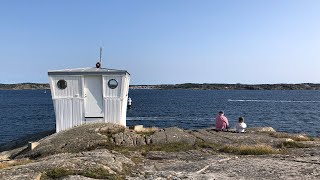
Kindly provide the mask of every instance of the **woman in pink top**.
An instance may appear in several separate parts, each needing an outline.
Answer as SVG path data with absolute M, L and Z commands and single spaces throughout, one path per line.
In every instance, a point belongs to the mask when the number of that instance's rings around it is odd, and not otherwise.
M 224 130 L 228 129 L 229 125 L 229 124 L 228 120 L 226 116 L 224 116 L 224 112 L 222 111 L 221 110 L 216 118 L 216 128 L 214 129 L 219 130 Z

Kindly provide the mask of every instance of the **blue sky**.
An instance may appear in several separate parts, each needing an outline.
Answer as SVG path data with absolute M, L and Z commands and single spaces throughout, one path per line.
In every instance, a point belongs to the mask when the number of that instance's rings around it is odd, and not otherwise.
M 131 84 L 170 84 L 191 82 L 196 83 L 240 83 L 249 84 L 272 83 L 320 83 L 320 1 L 271 0 L 245 0 L 241 1 L 219 0 L 160 0 L 156 1 L 144 0 L 119 0 L 115 1 L 99 0 L 50 1 L 36 0 L 22 1 L 0 1 L 0 83 L 40 82 L 48 82 L 47 71 L 66 68 L 93 67 L 99 57 L 99 47 L 103 46 L 103 67 L 128 70 L 131 75 Z

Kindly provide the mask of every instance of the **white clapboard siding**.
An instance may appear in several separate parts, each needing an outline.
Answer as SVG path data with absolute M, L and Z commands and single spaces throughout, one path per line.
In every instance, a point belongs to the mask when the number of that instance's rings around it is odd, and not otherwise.
M 103 87 L 104 91 L 103 96 L 106 97 L 121 97 L 122 77 L 120 76 L 103 76 Z M 117 87 L 114 89 L 109 88 L 108 85 L 109 80 L 112 80 L 110 79 L 115 79 L 118 83 L 118 87 Z
M 72 105 L 72 127 L 73 127 L 83 124 L 85 122 L 84 117 L 85 117 L 84 110 L 84 99 L 82 98 L 73 98 Z
M 72 126 L 68 125 L 72 123 L 70 121 L 72 118 L 72 113 L 69 112 L 72 112 L 72 99 L 68 99 L 66 98 L 64 99 L 53 99 L 54 107 L 55 107 L 56 123 L 56 132 L 58 132 L 67 128 L 71 128 Z
M 122 111 L 121 106 L 121 99 L 119 98 L 105 98 L 104 103 L 105 101 L 105 122 L 115 123 L 116 124 L 120 124 L 125 126 L 127 125 L 120 122 L 121 116 L 122 113 L 120 112 Z
M 50 79 L 51 85 L 51 89 L 53 98 L 62 98 L 73 97 L 77 96 L 78 97 L 82 97 L 82 76 L 51 76 Z M 57 85 L 57 82 L 60 80 L 65 80 L 67 83 L 67 87 L 64 89 L 59 89 Z
M 124 70 L 119 70 L 103 68 L 75 68 L 77 69 L 54 70 L 48 72 L 51 91 L 55 112 L 56 120 L 56 132 L 68 129 L 88 122 L 97 122 L 101 121 L 114 123 L 126 126 L 126 114 L 130 74 Z M 99 87 L 102 83 L 102 91 L 96 94 L 100 97 L 103 96 L 103 106 L 102 108 L 104 117 L 94 115 L 94 117 L 85 118 L 85 112 L 92 112 L 94 111 L 89 104 L 86 104 L 89 98 L 85 94 L 85 78 L 91 77 L 93 76 L 102 78 L 102 82 L 100 82 Z M 118 86 L 114 89 L 109 88 L 108 83 L 110 79 L 114 79 L 118 82 Z M 56 83 L 60 80 L 65 80 L 68 86 L 64 89 L 59 89 Z M 97 100 L 97 96 L 90 97 L 92 101 Z M 89 84 L 90 88 L 97 88 L 98 86 Z
M 128 99 L 129 83 L 130 79 L 129 75 L 125 75 L 127 76 L 123 76 L 122 79 L 123 84 L 122 85 L 122 92 L 121 97 L 123 97 L 122 102 L 122 108 L 121 106 L 122 110 L 121 113 L 122 113 L 121 115 L 120 124 L 122 124 L 126 125 L 126 119 L 127 103 Z
M 80 125 L 85 122 L 84 121 L 84 112 L 83 99 L 81 98 L 61 98 L 57 99 L 53 99 L 54 106 L 55 110 L 56 120 L 56 132 L 58 132 L 62 130 L 71 128 Z

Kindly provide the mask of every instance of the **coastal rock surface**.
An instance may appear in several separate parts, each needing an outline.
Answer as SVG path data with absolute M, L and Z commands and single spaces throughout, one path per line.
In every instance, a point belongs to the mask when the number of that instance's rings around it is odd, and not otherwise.
M 248 129 L 247 133 L 221 132 L 210 129 L 183 130 L 175 127 L 138 132 L 118 125 L 107 123 L 97 123 L 84 125 L 46 137 L 38 141 L 39 145 L 34 150 L 29 150 L 26 146 L 1 152 L 0 157 L 0 179 L 86 179 L 133 179 L 220 179 L 320 179 L 320 142 L 318 138 L 314 138 L 301 134 L 292 134 L 277 132 L 270 127 Z
M 134 163 L 123 155 L 116 152 L 112 152 L 105 150 L 99 150 L 87 151 L 79 153 L 63 153 L 49 156 L 37 161 L 31 162 L 25 165 L 15 167 L 1 171 L 0 170 L 0 175 L 1 179 L 38 179 L 42 174 L 44 172 L 53 170 L 65 172 L 70 172 L 77 173 L 81 174 L 81 172 L 89 172 L 93 170 L 103 170 L 107 172 L 105 173 L 111 174 L 122 173 L 124 165 L 133 165 Z

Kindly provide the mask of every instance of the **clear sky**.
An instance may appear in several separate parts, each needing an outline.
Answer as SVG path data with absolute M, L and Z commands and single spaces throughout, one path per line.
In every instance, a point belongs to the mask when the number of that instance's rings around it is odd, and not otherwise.
M 57 0 L 53 1 L 35 0 L 1 0 L 0 8 L 0 83 L 10 83 L 31 82 L 44 83 L 48 82 L 47 71 L 68 68 L 93 67 L 99 58 L 99 47 L 103 46 L 103 67 L 128 70 L 131 75 L 131 84 L 170 84 L 191 82 L 196 83 L 239 83 L 248 84 L 271 83 L 320 83 L 320 0 L 314 0 L 211 0 L 100 0 Z

